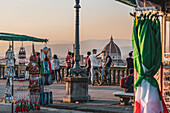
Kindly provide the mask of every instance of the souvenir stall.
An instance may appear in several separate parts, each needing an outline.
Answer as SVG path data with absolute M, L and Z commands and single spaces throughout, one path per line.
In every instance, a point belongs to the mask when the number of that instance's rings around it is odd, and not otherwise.
M 52 53 L 50 48 L 44 47 L 45 48 L 41 49 L 41 78 L 42 84 L 44 87 L 44 91 L 42 92 L 41 93 L 41 104 L 44 105 L 48 105 L 52 104 L 52 92 L 47 88 L 45 86 L 53 84 L 52 83 L 52 74 L 51 76 L 52 72 L 52 62 L 51 64 L 52 58 Z
M 41 97 L 31 96 L 32 90 L 30 91 L 29 92 L 28 87 L 22 87 L 22 85 L 16 90 L 17 95 L 14 96 L 14 85 L 13 81 L 15 74 L 14 67 L 15 63 L 14 52 L 14 41 L 25 41 L 42 42 L 46 42 L 47 44 L 48 40 L 46 39 L 42 39 L 24 35 L 21 35 L 9 33 L 0 33 L 0 40 L 8 41 L 11 42 L 12 40 L 12 46 L 11 43 L 8 50 L 7 50 L 5 58 L 6 58 L 6 65 L 4 77 L 6 77 L 7 81 L 5 89 L 5 102 L 7 103 L 11 103 L 12 105 L 11 104 L 12 109 L 8 111 L 15 112 L 21 112 L 30 111 L 30 109 L 37 110 L 41 109 L 40 108 L 39 100 L 40 98 Z M 22 44 L 22 46 L 20 49 L 18 59 L 19 59 L 18 76 L 18 82 L 19 80 L 22 84 L 25 80 L 25 64 L 26 52 Z M 30 59 L 33 65 L 33 68 L 30 73 L 34 75 L 38 74 L 39 76 L 39 69 L 37 72 L 36 65 L 37 58 L 34 54 Z M 31 82 L 30 80 L 29 88 L 34 90 L 35 89 L 37 88 L 36 85 L 37 78 L 35 76 L 35 83 L 33 78 Z M 14 108 L 14 103 L 15 101 L 16 106 L 15 110 Z
M 134 21 L 132 37 L 132 41 L 134 56 L 134 65 L 136 72 L 135 77 L 134 77 L 136 81 L 135 84 L 136 93 L 135 100 L 135 106 L 134 113 L 150 112 L 154 112 L 167 113 L 170 111 L 169 90 L 169 61 L 168 54 L 164 54 L 165 50 L 166 50 L 166 21 L 170 21 L 170 15 L 168 20 L 168 16 L 170 13 L 170 1 L 168 0 L 115 0 L 120 2 L 134 7 L 134 13 L 130 15 L 134 17 Z M 155 76 L 157 76 L 159 81 L 158 82 Z M 164 55 L 168 58 L 165 59 Z M 164 64 L 164 70 L 162 63 Z

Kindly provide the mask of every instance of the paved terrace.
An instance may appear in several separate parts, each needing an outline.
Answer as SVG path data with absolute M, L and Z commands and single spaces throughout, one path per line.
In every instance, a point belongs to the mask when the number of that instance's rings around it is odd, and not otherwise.
M 133 106 L 126 106 L 120 105 L 118 97 L 113 96 L 112 92 L 124 91 L 118 86 L 106 86 L 108 85 L 100 86 L 90 86 L 89 84 L 89 94 L 91 95 L 91 99 L 92 99 L 90 102 L 86 103 L 65 103 L 62 102 L 62 99 L 65 94 L 65 83 L 58 83 L 58 85 L 55 81 L 51 86 L 47 86 L 53 93 L 53 105 L 48 106 L 44 106 L 44 107 L 48 107 L 60 109 L 65 109 L 78 111 L 93 112 L 98 112 L 105 113 L 103 112 L 118 113 L 133 113 Z M 5 95 L 4 93 L 5 89 L 6 80 L 0 80 L 0 98 L 3 102 Z M 17 93 L 16 89 L 21 85 L 27 87 L 28 85 L 28 81 L 20 83 L 21 82 L 15 81 L 14 82 L 14 92 L 16 100 L 17 98 Z

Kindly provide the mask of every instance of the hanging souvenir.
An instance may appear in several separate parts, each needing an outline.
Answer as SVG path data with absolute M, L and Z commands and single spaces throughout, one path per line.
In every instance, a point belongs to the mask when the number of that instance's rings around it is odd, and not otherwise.
M 25 64 L 26 54 L 26 53 L 25 49 L 22 44 L 22 47 L 20 47 L 18 59 L 19 59 L 19 63 L 18 72 L 18 77 L 19 81 L 24 81 L 25 80 L 26 68 Z
M 52 53 L 50 48 L 44 47 L 45 48 L 41 49 L 41 72 L 42 76 L 41 77 L 43 86 L 44 85 L 51 85 L 52 83 L 52 79 L 51 75 L 52 71 L 52 63 L 51 65 L 52 57 Z
M 35 110 L 40 110 L 40 91 L 41 79 L 39 75 L 40 75 L 40 68 L 38 64 L 38 58 L 35 52 L 34 48 L 34 44 L 33 43 L 32 48 L 33 53 L 30 57 L 30 61 L 28 65 L 29 68 L 28 69 L 30 76 L 29 84 L 30 96 L 30 109 Z
M 14 101 L 13 98 L 12 93 L 11 95 L 12 90 L 11 92 L 11 87 L 13 83 L 12 77 L 16 76 L 15 75 L 14 66 L 14 55 L 15 57 L 14 52 L 12 49 L 12 46 L 10 45 L 8 50 L 7 51 L 5 56 L 6 60 L 6 64 L 5 71 L 4 75 L 7 79 L 5 90 L 5 103 L 10 103 Z

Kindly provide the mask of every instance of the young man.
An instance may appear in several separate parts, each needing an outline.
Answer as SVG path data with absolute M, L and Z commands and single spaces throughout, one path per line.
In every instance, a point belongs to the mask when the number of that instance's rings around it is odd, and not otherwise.
M 70 68 L 71 68 L 71 54 L 73 53 L 69 52 L 68 53 L 68 54 L 65 59 L 66 67 L 67 73 L 66 77 L 68 77 Z
M 102 78 L 103 78 L 105 70 L 106 69 L 107 70 L 107 74 L 109 82 L 111 82 L 110 77 L 111 79 L 110 72 L 110 68 L 111 64 L 114 65 L 114 64 L 108 52 L 106 52 L 106 61 L 102 69 L 102 74 L 101 72 Z
M 132 51 L 131 53 L 130 51 L 129 56 L 126 60 L 127 62 L 127 74 L 126 72 L 127 76 L 129 74 L 129 70 L 130 68 L 134 68 L 132 55 Z
M 99 66 L 98 65 L 97 56 L 98 56 L 103 52 L 100 52 L 100 53 L 96 55 L 97 51 L 98 50 L 94 49 L 93 48 L 92 53 L 89 57 L 91 62 L 91 83 L 93 87 L 94 83 L 94 79 L 95 75 L 94 77 L 94 72 L 96 69 L 97 71 Z
M 89 57 L 91 54 L 90 50 L 89 52 L 88 50 L 87 54 L 85 66 L 87 70 L 87 75 L 89 78 L 89 75 L 91 67 L 91 62 Z

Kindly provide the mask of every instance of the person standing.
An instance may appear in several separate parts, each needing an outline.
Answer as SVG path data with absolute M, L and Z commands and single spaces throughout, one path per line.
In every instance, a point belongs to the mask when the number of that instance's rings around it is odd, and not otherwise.
M 58 81 L 62 82 L 60 71 L 60 65 L 59 64 L 60 62 L 56 54 L 53 56 L 53 62 L 52 60 L 53 66 L 53 70 L 55 75 L 56 83 L 58 83 L 57 78 L 57 72 L 59 76 L 59 78 L 60 80 Z
M 94 71 L 97 70 L 98 70 L 99 64 L 98 66 L 97 56 L 98 56 L 102 53 L 101 51 L 98 55 L 97 53 L 96 55 L 97 51 L 98 50 L 94 49 L 93 48 L 92 53 L 89 57 L 91 62 L 91 84 L 93 87 L 94 83 L 94 76 L 95 78 Z
M 38 52 L 36 52 L 36 54 L 38 58 L 38 63 L 39 69 L 41 72 L 41 64 L 40 53 Z
M 88 50 L 87 54 L 85 66 L 87 70 L 87 74 L 88 78 L 90 75 L 91 63 L 89 56 L 91 55 L 91 52 L 89 51 Z
M 108 52 L 106 52 L 106 61 L 103 67 L 102 68 L 102 74 L 101 72 L 102 78 L 103 78 L 105 70 L 107 70 L 107 74 L 109 82 L 111 83 L 110 69 L 111 64 L 114 65 L 114 64 L 111 57 L 110 56 Z
M 127 72 L 126 73 L 128 77 L 129 71 L 130 68 L 134 68 L 133 60 L 132 55 L 132 51 L 131 53 L 130 51 L 129 56 L 130 57 L 126 58 L 127 64 Z
M 71 61 L 71 68 L 75 67 L 74 66 L 75 61 L 74 60 L 74 53 L 71 53 L 71 59 L 70 57 Z
M 66 67 L 67 74 L 66 77 L 68 77 L 69 73 L 70 75 L 69 71 L 71 67 L 71 52 L 68 52 L 68 54 L 65 59 Z

